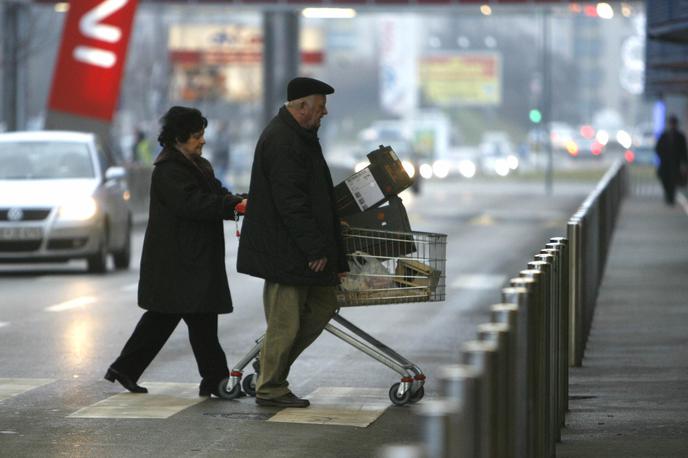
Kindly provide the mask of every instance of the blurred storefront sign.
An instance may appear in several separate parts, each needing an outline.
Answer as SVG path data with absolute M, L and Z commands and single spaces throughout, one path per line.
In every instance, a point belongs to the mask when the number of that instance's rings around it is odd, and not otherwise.
M 188 102 L 195 102 L 207 100 L 223 100 L 231 102 L 254 102 L 261 98 L 262 70 L 262 53 L 263 41 L 260 25 L 236 25 L 174 25 L 170 27 L 169 40 L 170 61 L 172 65 L 172 78 L 170 88 L 170 99 Z
M 171 25 L 168 44 L 173 74 L 170 89 L 170 99 L 191 102 L 209 100 L 223 100 L 229 102 L 258 102 L 262 96 L 262 83 L 263 36 L 261 26 L 248 24 L 216 25 Z M 304 28 L 301 33 L 301 60 L 303 64 L 312 65 L 322 64 L 324 57 L 322 31 L 318 29 Z
M 107 123 L 111 121 L 118 99 L 122 73 L 124 68 L 132 23 L 138 0 L 81 0 L 70 3 L 70 8 L 66 19 L 48 104 L 48 108 L 50 112 L 48 124 L 53 128 L 62 127 L 58 121 L 50 123 L 50 118 L 57 119 L 63 114 L 69 117 L 85 118 Z
M 417 74 L 416 17 L 408 16 L 386 16 L 379 19 L 378 28 L 380 48 L 379 52 L 380 80 L 380 104 L 384 111 L 396 115 L 403 115 L 413 111 L 417 108 Z
M 420 85 L 424 102 L 428 104 L 443 106 L 492 106 L 501 104 L 501 56 L 496 52 L 454 53 L 443 52 L 420 57 L 419 67 Z

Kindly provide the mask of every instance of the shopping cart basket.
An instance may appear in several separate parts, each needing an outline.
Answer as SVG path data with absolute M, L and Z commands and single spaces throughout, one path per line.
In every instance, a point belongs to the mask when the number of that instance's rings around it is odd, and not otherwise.
M 398 232 L 357 228 L 348 228 L 343 234 L 348 259 L 351 270 L 339 287 L 337 297 L 339 308 L 325 330 L 400 374 L 402 379 L 390 387 L 389 397 L 393 404 L 402 405 L 419 401 L 424 395 L 425 376 L 420 368 L 340 315 L 341 308 L 356 306 L 441 301 L 445 298 L 446 235 L 416 231 Z M 254 369 L 259 370 L 258 357 L 265 336 L 261 336 L 247 354 L 231 370 L 229 376 L 220 383 L 219 392 L 222 397 L 232 399 L 240 395 L 241 389 L 250 396 L 255 396 L 256 373 L 249 374 L 242 380 L 244 368 L 255 358 Z

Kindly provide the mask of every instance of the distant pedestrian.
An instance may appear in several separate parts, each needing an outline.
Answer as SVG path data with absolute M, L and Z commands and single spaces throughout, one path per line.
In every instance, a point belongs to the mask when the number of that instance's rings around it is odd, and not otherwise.
M 201 157 L 207 120 L 197 108 L 173 107 L 161 119 L 162 128 L 158 140 L 163 149 L 155 160 L 151 181 L 149 217 L 143 244 L 138 294 L 138 306 L 146 310 L 119 356 L 107 371 L 105 378 L 111 382 L 118 381 L 130 392 L 145 393 L 147 389 L 137 384 L 138 379 L 161 349 L 180 321 L 184 320 L 188 326 L 190 343 L 202 378 L 199 391 L 200 396 L 218 395 L 219 384 L 228 374 L 228 365 L 217 335 L 218 314 L 231 313 L 233 308 L 226 274 L 223 220 L 234 219 L 234 207 L 245 199 L 229 192 L 216 178 L 209 162 Z
M 152 152 L 152 148 L 148 139 L 144 131 L 139 129 L 136 132 L 135 141 L 133 146 L 132 157 L 133 161 L 145 165 L 151 165 L 153 161 Z
M 678 118 L 672 114 L 669 118 L 669 126 L 661 135 L 658 140 L 656 146 L 656 152 L 659 158 L 659 164 L 657 173 L 663 187 L 665 201 L 667 205 L 675 205 L 675 199 L 676 189 L 678 185 L 685 185 L 686 174 L 688 171 L 688 156 L 685 136 L 678 128 Z
M 336 286 L 348 268 L 341 233 L 341 224 L 336 212 L 333 184 L 317 135 L 321 119 L 327 114 L 326 95 L 335 92 L 329 84 L 310 78 L 295 78 L 287 86 L 287 102 L 265 128 L 257 143 L 251 176 L 248 204 L 240 238 L 237 266 L 239 272 L 265 279 L 263 297 L 267 328 L 259 360 L 255 402 L 261 406 L 307 407 L 310 402 L 291 393 L 287 379 L 292 363 L 321 333 L 337 309 Z

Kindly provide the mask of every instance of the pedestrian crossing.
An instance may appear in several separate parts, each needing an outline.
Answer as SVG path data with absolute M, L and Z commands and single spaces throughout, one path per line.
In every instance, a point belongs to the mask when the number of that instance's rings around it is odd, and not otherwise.
M 264 420 L 269 422 L 358 427 L 363 428 L 367 427 L 380 417 L 391 404 L 387 396 L 387 389 L 379 388 L 344 387 L 320 387 L 305 397 L 311 401 L 311 406 L 305 409 L 287 408 L 275 411 L 263 412 L 264 408 L 257 406 L 252 398 L 244 398 L 224 404 L 230 409 L 249 407 L 268 414 Z M 64 418 L 85 419 L 111 419 L 116 420 L 139 419 L 164 420 L 209 399 L 198 395 L 198 383 L 178 383 L 145 381 L 141 383 L 150 391 L 146 394 L 137 394 L 126 392 L 111 394 L 96 402 L 82 407 L 68 414 Z M 39 378 L 0 378 L 0 408 L 11 398 L 31 393 L 32 391 L 59 381 L 55 379 Z
M 138 419 L 165 419 L 191 406 L 201 402 L 206 399 L 198 396 L 198 384 L 148 382 L 145 387 L 150 391 L 146 394 L 120 393 L 86 407 L 82 408 L 68 416 L 74 418 L 115 418 Z
M 54 382 L 54 379 L 46 379 L 16 378 L 0 378 L 0 402 L 12 397 L 19 395 L 34 389 Z

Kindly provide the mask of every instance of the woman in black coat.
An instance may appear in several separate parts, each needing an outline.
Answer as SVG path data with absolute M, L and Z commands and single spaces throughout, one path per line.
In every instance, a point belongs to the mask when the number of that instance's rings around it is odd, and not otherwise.
M 163 149 L 155 160 L 151 184 L 149 218 L 144 240 L 141 262 L 138 296 L 138 305 L 146 310 L 116 361 L 108 369 L 105 378 L 113 383 L 115 379 L 131 392 L 146 393 L 146 389 L 136 384 L 139 377 L 157 354 L 181 320 L 185 321 L 189 330 L 189 337 L 202 379 L 199 392 L 201 396 L 218 395 L 219 384 L 228 374 L 227 362 L 217 336 L 218 314 L 232 312 L 232 305 L 225 267 L 223 219 L 234 219 L 234 208 L 244 197 L 234 195 L 224 188 L 216 178 L 209 162 L 201 157 L 207 121 L 197 109 L 173 106 L 161 119 L 161 132 L 158 139 Z

